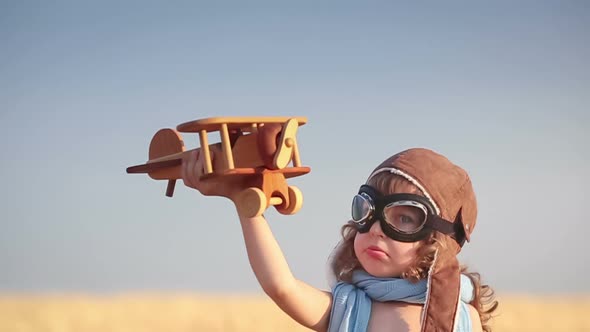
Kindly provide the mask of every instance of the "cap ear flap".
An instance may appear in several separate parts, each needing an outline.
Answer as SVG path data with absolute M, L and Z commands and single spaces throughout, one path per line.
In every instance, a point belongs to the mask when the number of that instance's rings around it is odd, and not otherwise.
M 460 266 L 454 252 L 447 250 L 442 251 L 437 251 L 433 265 L 429 274 L 427 299 L 423 311 L 421 332 L 452 332 L 456 331 L 455 326 L 457 319 L 460 296 Z M 445 241 L 454 242 L 450 238 L 446 237 Z

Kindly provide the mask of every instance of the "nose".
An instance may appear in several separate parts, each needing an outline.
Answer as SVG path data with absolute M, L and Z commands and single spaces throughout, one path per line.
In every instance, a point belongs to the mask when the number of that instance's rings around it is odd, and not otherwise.
M 378 220 L 374 222 L 369 231 L 369 232 L 372 236 L 383 237 L 386 235 L 383 232 L 379 221 Z

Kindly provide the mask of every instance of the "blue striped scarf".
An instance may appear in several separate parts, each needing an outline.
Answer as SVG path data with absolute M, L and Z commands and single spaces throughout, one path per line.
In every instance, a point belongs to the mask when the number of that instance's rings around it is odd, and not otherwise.
M 330 319 L 329 332 L 361 332 L 367 330 L 371 309 L 372 300 L 381 302 L 396 301 L 419 304 L 425 304 L 427 289 L 427 280 L 422 280 L 417 283 L 413 283 L 401 278 L 380 278 L 374 277 L 361 270 L 357 270 L 353 272 L 353 284 L 341 282 L 337 283 L 332 290 L 333 300 Z M 467 303 L 471 301 L 473 296 L 473 286 L 471 281 L 466 275 L 461 275 L 459 316 L 455 332 L 470 332 L 472 328 Z

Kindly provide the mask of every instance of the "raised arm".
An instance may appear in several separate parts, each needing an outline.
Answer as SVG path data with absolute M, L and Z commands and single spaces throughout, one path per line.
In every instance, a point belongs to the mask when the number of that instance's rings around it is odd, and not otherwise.
M 247 251 L 250 264 L 256 277 L 266 294 L 286 313 L 299 323 L 316 331 L 327 331 L 332 298 L 331 293 L 319 290 L 294 277 L 277 242 L 274 237 L 266 220 L 262 217 L 247 218 L 239 217 L 242 228 Z
M 239 217 L 250 264 L 257 279 L 265 292 L 282 310 L 299 323 L 316 331 L 326 331 L 328 328 L 332 298 L 330 293 L 319 290 L 294 277 L 278 244 L 265 218 L 261 216 L 252 218 Z M 203 163 L 197 151 L 183 159 L 182 174 L 185 185 L 196 189 L 205 195 L 223 196 L 232 199 L 238 191 L 244 189 L 244 185 L 237 182 L 230 185 L 222 185 L 200 182 L 199 178 L 203 168 Z

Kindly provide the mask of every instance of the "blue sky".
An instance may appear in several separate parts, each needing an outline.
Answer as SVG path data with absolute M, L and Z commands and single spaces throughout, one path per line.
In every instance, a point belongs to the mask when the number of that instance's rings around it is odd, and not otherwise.
M 310 122 L 298 131 L 301 159 L 313 172 L 289 181 L 303 190 L 304 208 L 292 217 L 268 211 L 268 219 L 296 277 L 325 289 L 325 261 L 339 237 L 339 226 L 348 219 L 350 200 L 373 168 L 385 158 L 408 147 L 428 147 L 446 155 L 471 173 L 481 210 L 472 242 L 465 247 L 461 259 L 483 275 L 484 279 L 501 292 L 590 292 L 586 277 L 590 272 L 585 189 L 589 186 L 590 78 L 590 7 L 583 1 L 492 3 L 454 2 L 404 5 L 385 2 L 215 2 L 66 2 L 2 1 L 0 5 L 0 145 L 3 154 L 0 172 L 0 291 L 69 291 L 112 292 L 142 290 L 230 292 L 260 292 L 249 267 L 238 222 L 229 201 L 203 196 L 179 185 L 173 200 L 164 196 L 165 183 L 125 173 L 126 167 L 146 161 L 150 138 L 159 129 L 210 116 L 255 115 L 306 116 Z M 197 137 L 185 135 L 187 146 L 196 147 Z

